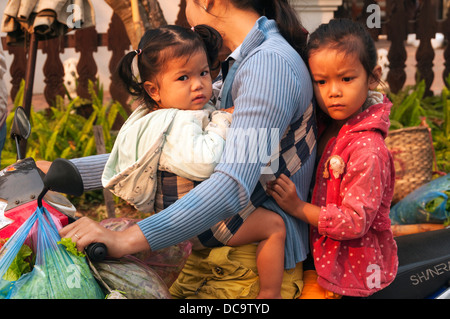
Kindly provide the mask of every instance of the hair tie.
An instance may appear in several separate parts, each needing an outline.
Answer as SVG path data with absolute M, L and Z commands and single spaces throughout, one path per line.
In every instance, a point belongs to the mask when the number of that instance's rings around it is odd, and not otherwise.
M 138 49 L 136 50 L 135 51 L 136 55 L 138 55 L 138 56 L 142 53 L 142 49 Z
M 302 28 L 302 33 L 306 36 L 310 35 L 309 34 L 308 29 L 307 31 L 304 27 L 300 27 Z

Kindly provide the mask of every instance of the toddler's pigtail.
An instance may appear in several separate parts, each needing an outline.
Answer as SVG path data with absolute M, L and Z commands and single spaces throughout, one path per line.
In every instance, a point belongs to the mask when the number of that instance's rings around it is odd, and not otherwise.
M 129 52 L 120 60 L 118 64 L 116 73 L 119 79 L 130 94 L 134 96 L 141 96 L 143 92 L 143 88 L 142 84 L 134 74 L 132 66 L 134 58 L 142 51 L 135 50 Z
M 205 25 L 198 25 L 191 29 L 197 33 L 202 40 L 205 46 L 207 55 L 211 70 L 215 70 L 220 67 L 219 54 L 222 47 L 222 38 L 219 32 L 213 28 L 209 26 Z

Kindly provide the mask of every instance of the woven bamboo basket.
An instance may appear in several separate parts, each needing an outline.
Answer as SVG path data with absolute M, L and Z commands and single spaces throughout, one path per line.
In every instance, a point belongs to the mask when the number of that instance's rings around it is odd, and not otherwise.
M 429 129 L 423 126 L 416 126 L 390 131 L 386 139 L 386 144 L 394 159 L 396 178 L 392 203 L 395 204 L 411 192 L 424 184 L 432 180 L 433 164 L 433 147 Z

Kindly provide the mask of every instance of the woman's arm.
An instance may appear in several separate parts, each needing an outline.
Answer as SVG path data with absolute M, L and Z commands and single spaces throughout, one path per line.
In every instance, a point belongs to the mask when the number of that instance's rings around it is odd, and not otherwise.
M 98 155 L 95 155 L 79 158 L 69 160 L 75 164 L 82 178 L 84 186 L 84 191 L 98 190 L 103 188 L 102 181 L 101 181 L 104 168 L 108 159 L 110 154 L 102 154 Z
M 102 189 L 103 187 L 101 179 L 102 177 L 103 171 L 110 154 L 102 154 L 72 159 L 70 160 L 77 168 L 81 176 L 83 183 L 84 191 L 89 191 Z M 36 162 L 36 166 L 46 174 L 52 163 L 53 162 L 41 160 Z

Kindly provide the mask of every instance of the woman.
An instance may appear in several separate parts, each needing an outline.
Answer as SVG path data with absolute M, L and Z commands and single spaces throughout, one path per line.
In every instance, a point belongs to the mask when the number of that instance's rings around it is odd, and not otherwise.
M 211 177 L 198 185 L 182 198 L 157 214 L 147 218 L 123 232 L 108 231 L 89 219 L 83 218 L 63 229 L 60 236 L 73 238 L 80 250 L 92 242 L 102 242 L 107 245 L 109 255 L 118 257 L 148 249 L 156 250 L 173 245 L 203 233 L 220 221 L 229 218 L 234 232 L 248 214 L 239 215 L 241 211 L 251 212 L 250 202 L 282 215 L 286 227 L 285 269 L 295 269 L 308 253 L 308 233 L 306 224 L 285 214 L 273 200 L 260 194 L 265 185 L 264 178 L 273 179 L 266 169 L 280 164 L 280 168 L 296 166 L 296 170 L 291 169 L 291 178 L 299 190 L 299 196 L 306 201 L 315 161 L 315 141 L 316 133 L 312 108 L 312 85 L 308 71 L 300 55 L 306 42 L 306 33 L 297 20 L 295 13 L 286 0 L 188 0 L 186 8 L 187 19 L 191 26 L 202 24 L 213 26 L 223 36 L 223 44 L 231 53 L 229 60 L 233 61 L 218 98 L 221 108 L 235 107 L 223 157 Z M 301 136 L 301 140 L 281 142 L 281 158 L 258 157 L 258 159 L 236 160 L 236 156 L 246 152 L 254 151 L 258 154 L 271 154 L 273 149 L 268 142 L 261 139 L 275 132 L 278 136 L 276 143 L 283 137 Z M 86 173 L 96 182 L 100 177 L 93 177 L 93 162 L 100 167 L 97 157 L 73 160 L 82 173 Z M 258 135 L 255 143 L 248 141 Z M 83 178 L 88 186 L 90 180 Z M 298 292 L 289 297 L 298 296 Z M 222 234 L 214 237 L 220 239 Z

